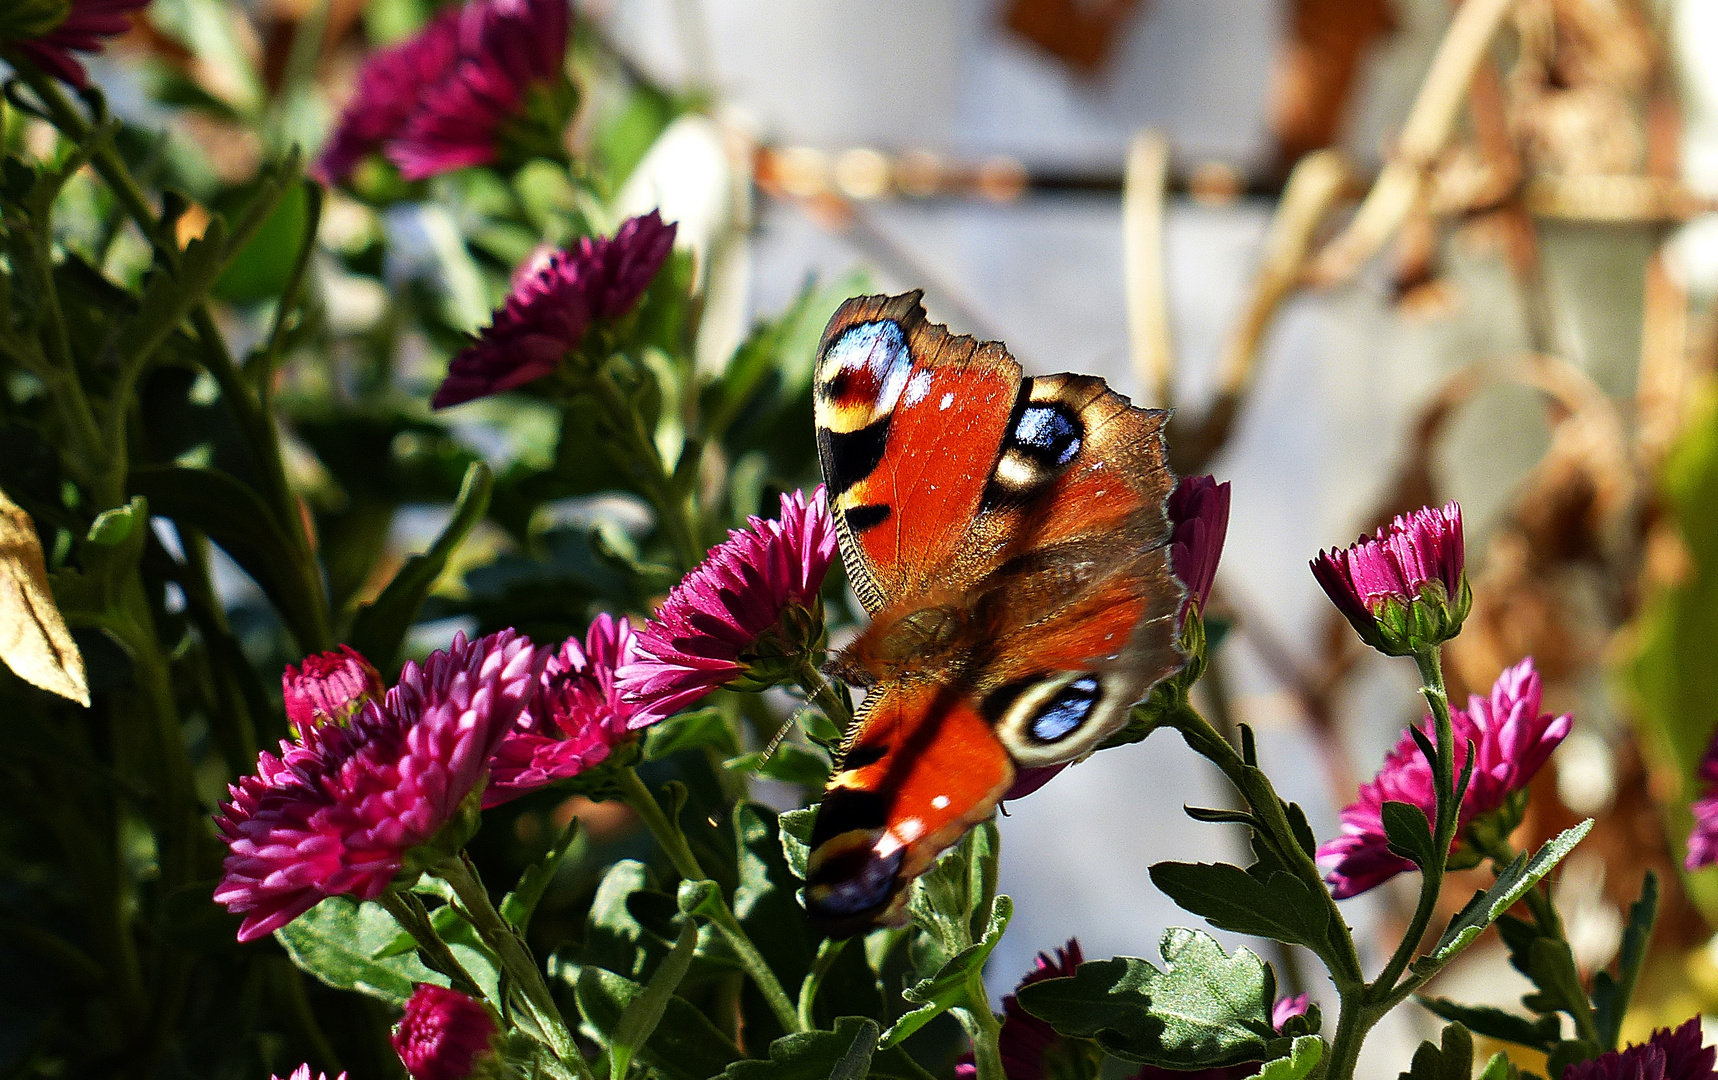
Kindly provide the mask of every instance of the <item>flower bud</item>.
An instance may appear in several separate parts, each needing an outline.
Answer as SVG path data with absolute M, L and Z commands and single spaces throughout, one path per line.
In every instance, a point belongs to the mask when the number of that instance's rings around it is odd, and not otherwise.
M 1317 581 L 1367 644 L 1389 655 L 1411 655 L 1434 647 L 1456 636 L 1471 607 L 1472 595 L 1465 577 L 1462 518 L 1459 505 L 1452 501 L 1439 510 L 1425 508 L 1397 519 L 1370 538 L 1362 536 L 1353 546 L 1321 553 L 1310 565 Z
M 463 1080 L 499 1076 L 502 1057 L 499 1051 L 500 1029 L 495 1017 L 483 1003 L 458 991 L 431 984 L 420 984 L 406 1004 L 403 1017 L 392 1033 L 391 1042 L 413 1080 Z
M 305 657 L 300 668 L 289 664 L 282 675 L 282 686 L 288 720 L 294 736 L 301 739 L 309 732 L 326 724 L 345 726 L 367 701 L 381 699 L 385 692 L 379 672 L 367 659 L 351 647 L 342 645 L 339 652 L 332 651 Z

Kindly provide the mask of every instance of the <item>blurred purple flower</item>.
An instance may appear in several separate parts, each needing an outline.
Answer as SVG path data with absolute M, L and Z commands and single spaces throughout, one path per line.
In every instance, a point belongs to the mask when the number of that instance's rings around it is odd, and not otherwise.
M 1461 833 L 1477 820 L 1501 810 L 1508 812 L 1512 797 L 1522 791 L 1571 729 L 1572 717 L 1541 714 L 1542 682 L 1529 658 L 1500 674 L 1488 699 L 1472 695 L 1467 710 L 1452 710 L 1455 774 L 1459 776 L 1467 761 L 1467 742 L 1475 746 L 1475 768 L 1458 813 L 1457 847 L 1462 843 Z M 1357 801 L 1341 811 L 1342 835 L 1320 846 L 1317 857 L 1336 898 L 1343 899 L 1368 891 L 1397 874 L 1414 869 L 1413 863 L 1389 851 L 1381 813 L 1386 800 L 1417 805 L 1432 821 L 1436 806 L 1431 767 L 1411 735 L 1404 734 L 1374 780 L 1361 786 Z M 1434 725 L 1428 715 L 1421 728 L 1430 736 Z M 1519 807 L 1512 812 L 1519 821 Z
M 478 809 L 473 794 L 483 782 L 490 757 L 536 690 L 547 656 L 509 629 L 470 643 L 459 633 L 447 650 L 434 652 L 421 666 L 408 662 L 397 685 L 380 701 L 369 700 L 347 726 L 322 725 L 304 732 L 298 743 L 282 741 L 280 758 L 264 751 L 255 774 L 228 788 L 232 800 L 222 806 L 216 821 L 229 848 L 214 899 L 245 918 L 237 937 L 247 942 L 277 930 L 330 895 L 349 895 L 363 901 L 383 894 L 403 871 L 454 851 L 465 836 L 438 836 L 446 826 L 470 829 Z
M 282 688 L 289 726 L 295 738 L 302 738 L 309 731 L 324 724 L 345 725 L 369 700 L 381 698 L 385 693 L 380 674 L 359 652 L 343 644 L 340 649 L 306 657 L 299 666 L 288 665 L 282 675 Z
M 1429 598 L 1437 602 L 1446 617 L 1453 605 L 1461 614 L 1445 620 L 1424 643 L 1430 645 L 1454 636 L 1465 613 L 1463 609 L 1465 553 L 1460 505 L 1453 501 L 1440 509 L 1424 508 L 1397 518 L 1370 538 L 1364 536 L 1348 548 L 1322 552 L 1310 565 L 1324 591 L 1365 641 L 1376 648 L 1397 653 L 1408 651 L 1401 627 L 1385 625 L 1394 608 L 1405 609 L 1415 601 Z
M 431 984 L 419 984 L 404 1008 L 404 1015 L 391 1034 L 391 1042 L 412 1080 L 465 1080 L 479 1070 L 486 1057 L 498 1054 L 499 1025 L 484 1003 L 458 991 Z
M 626 221 L 612 238 L 585 237 L 572 249 L 532 259 L 535 268 L 516 277 L 511 295 L 476 341 L 453 358 L 446 378 L 432 400 L 433 408 L 444 408 L 512 389 L 556 371 L 567 354 L 577 349 L 593 320 L 617 318 L 629 312 L 638 302 L 672 250 L 677 225 L 664 223 L 657 211 Z
M 569 22 L 568 0 L 475 0 L 460 11 L 457 59 L 421 92 L 417 105 L 384 150 L 407 180 L 420 180 L 451 170 L 498 161 L 510 129 L 524 120 L 534 94 L 546 93 L 563 81 Z M 551 119 L 550 125 L 558 135 L 559 126 Z
M 673 589 L 637 637 L 638 658 L 620 669 L 619 676 L 625 697 L 639 707 L 630 725 L 639 729 L 688 706 L 715 689 L 746 674 L 748 654 L 796 608 L 803 612 L 817 608 L 819 590 L 836 551 L 836 537 L 824 487 L 820 485 L 808 501 L 801 492 L 782 494 L 780 519 L 767 521 L 751 516 L 746 530 L 735 530 Z M 808 642 L 793 640 L 790 647 L 802 647 Z
M 99 53 L 103 48 L 103 39 L 123 34 L 132 26 L 131 14 L 147 6 L 150 0 L 70 0 L 69 11 L 58 24 L 38 35 L 9 43 L 26 58 L 47 73 L 79 89 L 88 86 L 86 70 L 72 52 Z
M 1218 484 L 1211 475 L 1183 477 L 1169 499 L 1168 511 L 1173 530 L 1172 561 L 1175 573 L 1187 588 L 1189 602 L 1202 613 L 1209 598 L 1226 535 L 1230 509 L 1230 483 Z
M 418 35 L 401 43 L 372 53 L 359 72 L 353 97 L 312 170 L 317 179 L 329 185 L 345 182 L 362 159 L 399 134 L 417 109 L 423 94 L 446 74 L 456 62 L 459 42 L 460 10 L 452 8 L 442 10 Z
M 1704 783 L 1704 794 L 1691 805 L 1690 809 L 1694 819 L 1694 827 L 1688 839 L 1688 848 L 1685 864 L 1686 869 L 1694 870 L 1718 863 L 1718 733 L 1715 733 L 1698 767 L 1698 776 Z
M 1668 1028 L 1654 1030 L 1648 1042 L 1630 1046 L 1620 1051 L 1610 1051 L 1592 1060 L 1571 1064 L 1564 1069 L 1561 1080 L 1713 1080 L 1718 1077 L 1715 1061 L 1718 1057 L 1718 1048 L 1704 1046 L 1700 1017 L 1694 1016 L 1673 1031 Z
M 614 747 L 636 737 L 627 727 L 636 707 L 624 701 L 616 684 L 616 668 L 635 657 L 635 632 L 626 618 L 616 619 L 603 612 L 590 624 L 582 649 L 578 638 L 568 638 L 544 668 L 539 689 L 497 750 L 490 766 L 490 781 L 483 794 L 483 808 L 500 804 L 561 779 L 572 777 L 606 760 Z

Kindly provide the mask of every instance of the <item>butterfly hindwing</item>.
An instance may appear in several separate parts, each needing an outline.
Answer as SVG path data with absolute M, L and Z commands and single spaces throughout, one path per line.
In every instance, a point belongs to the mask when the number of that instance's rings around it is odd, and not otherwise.
M 1167 502 L 1175 481 L 1165 462 L 1162 411 L 1136 409 L 1097 378 L 1068 374 L 1029 379 L 1001 345 L 955 336 L 927 321 L 916 294 L 851 299 L 836 313 L 824 335 L 817 368 L 818 443 L 846 569 L 873 623 L 830 664 L 843 679 L 871 689 L 819 814 L 806 901 L 815 916 L 833 928 L 899 917 L 905 885 L 997 805 L 1018 770 L 1080 758 L 1126 722 L 1129 707 L 1183 662 L 1175 640 L 1183 591 L 1169 567 Z

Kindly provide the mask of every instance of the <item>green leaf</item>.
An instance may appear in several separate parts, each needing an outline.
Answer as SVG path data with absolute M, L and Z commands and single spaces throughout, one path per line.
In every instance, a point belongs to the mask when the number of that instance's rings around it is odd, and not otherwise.
M 1596 1058 L 1600 1052 L 1598 1047 L 1590 1041 L 1580 1040 L 1567 1040 L 1562 1042 L 1548 1055 L 1547 1070 L 1550 1077 L 1562 1077 L 1569 1066 Z
M 833 1031 L 815 1031 L 790 1034 L 771 1042 L 768 1060 L 739 1061 L 729 1066 L 722 1075 L 722 1080 L 856 1080 L 867 1075 L 884 1080 L 928 1080 L 928 1074 L 902 1051 L 881 1049 L 878 1045 L 878 1025 L 873 1019 L 858 1017 L 844 1017 L 837 1020 Z
M 995 821 L 987 821 L 971 829 L 964 838 L 912 884 L 907 907 L 913 923 L 927 933 L 914 942 L 914 961 L 922 977 L 931 975 L 976 942 L 992 920 L 991 904 L 997 881 L 1000 840 Z
M 301 250 L 309 216 L 309 198 L 305 185 L 296 183 L 286 191 L 249 240 L 233 257 L 213 285 L 213 295 L 235 303 L 246 304 L 279 297 L 288 284 Z
M 638 1058 L 666 1080 L 708 1080 L 742 1057 L 741 1051 L 694 1006 L 677 995 L 664 998 L 662 1018 L 636 1052 Z M 576 1003 L 587 1035 L 605 1046 L 612 1041 L 628 1008 L 647 992 L 646 987 L 615 973 L 592 966 L 577 967 L 574 982 Z
M 1526 1017 L 1488 1006 L 1470 1006 L 1439 998 L 1418 997 L 1419 1003 L 1442 1019 L 1462 1024 L 1472 1032 L 1485 1036 L 1547 1052 L 1559 1041 L 1560 1022 L 1553 1016 Z
M 1594 976 L 1591 997 L 1595 1023 L 1601 1039 L 1602 1049 L 1618 1049 L 1622 1021 L 1630 1002 L 1640 970 L 1646 959 L 1648 945 L 1656 918 L 1659 898 L 1657 875 L 1650 869 L 1645 872 L 1641 895 L 1631 906 L 1617 962 L 1617 976 L 1603 970 Z
M 505 896 L 500 906 L 500 913 L 508 923 L 523 933 L 527 930 L 535 909 L 578 837 L 580 826 L 578 817 L 574 817 L 569 822 L 559 838 L 542 859 L 526 870 L 513 890 Z
M 1256 1080 L 1302 1080 L 1309 1075 L 1322 1059 L 1324 1052 L 1324 1042 L 1317 1035 L 1306 1035 L 1294 1039 L 1289 1055 L 1266 1063 L 1256 1075 Z
M 400 1006 L 412 995 L 415 984 L 427 982 L 445 986 L 449 980 L 425 967 L 412 953 L 378 958 L 403 930 L 386 910 L 372 902 L 356 903 L 344 896 L 329 897 L 274 934 L 295 964 L 331 987 L 360 992 Z
M 1309 886 L 1291 874 L 1279 871 L 1262 878 L 1230 864 L 1197 864 L 1165 862 L 1150 867 L 1151 881 L 1181 908 L 1207 919 L 1220 929 L 1306 946 L 1322 956 L 1328 949 L 1329 912 L 1321 897 L 1314 896 Z
M 996 898 L 992 908 L 991 921 L 980 941 L 951 958 L 932 977 L 904 990 L 901 996 L 908 1002 L 920 1006 L 903 1016 L 884 1034 L 882 1044 L 885 1048 L 898 1045 L 943 1012 L 956 1007 L 989 1008 L 988 1000 L 973 1001 L 974 994 L 983 995 L 982 969 L 990 954 L 1000 940 L 1012 915 L 1012 899 L 1004 894 Z
M 737 856 L 737 883 L 733 892 L 732 911 L 767 963 L 785 986 L 797 987 L 811 967 L 815 949 L 804 912 L 794 898 L 798 885 L 784 857 L 775 812 L 756 803 L 739 803 L 732 816 Z
M 140 466 L 130 471 L 130 487 L 148 498 L 153 512 L 200 529 L 236 561 L 267 595 L 302 649 L 319 640 L 321 617 L 316 598 L 306 594 L 306 581 L 321 580 L 318 572 L 304 566 L 300 553 L 271 509 L 251 488 L 220 470 L 174 466 Z
M 654 889 L 655 883 L 646 866 L 637 860 L 624 859 L 611 866 L 600 883 L 588 913 L 584 946 L 576 951 L 584 964 L 593 964 L 634 978 L 641 977 L 654 960 L 666 952 L 627 907 L 628 898 L 635 893 Z
M 450 520 L 428 552 L 410 557 L 373 603 L 359 607 L 347 641 L 383 670 L 390 670 L 397 661 L 399 651 L 431 588 L 446 568 L 448 560 L 486 512 L 493 485 L 493 475 L 486 464 L 473 461 L 466 473 Z
M 796 878 L 803 881 L 806 876 L 810 850 L 810 839 L 815 823 L 817 807 L 813 806 L 784 812 L 778 816 L 778 824 L 783 853 L 789 868 Z
M 1382 818 L 1390 851 L 1422 868 L 1431 863 L 1436 856 L 1435 845 L 1430 823 L 1423 809 L 1412 804 L 1396 801 L 1385 801 L 1382 807 Z
M 627 1004 L 609 1040 L 610 1077 L 624 1078 L 633 1055 L 653 1034 L 663 1018 L 669 1001 L 683 980 L 694 956 L 698 942 L 698 928 L 691 920 L 687 920 L 674 947 L 658 967 L 643 992 Z
M 645 760 L 658 761 L 682 750 L 711 748 L 724 756 L 732 755 L 736 750 L 733 733 L 718 708 L 706 708 L 670 717 L 648 729 L 644 746 Z
M 782 742 L 766 759 L 760 751 L 729 759 L 723 763 L 725 770 L 742 773 L 755 773 L 762 777 L 821 790 L 827 782 L 832 766 L 829 758 L 817 750 L 791 742 Z
M 1503 1051 L 1498 1051 L 1493 1055 L 1479 1075 L 1477 1080 L 1517 1080 L 1520 1074 L 1508 1057 Z
M 1271 971 L 1257 956 L 1242 948 L 1231 958 L 1209 934 L 1173 927 L 1164 934 L 1161 951 L 1165 965 L 1161 970 L 1142 958 L 1122 957 L 1083 964 L 1072 978 L 1050 979 L 1019 988 L 1017 998 L 1021 1006 L 1065 1036 L 1093 1039 L 1114 1057 L 1164 1068 L 1190 1070 L 1267 1059 L 1279 1043 L 1270 1019 L 1276 989 Z
M 50 574 L 50 582 L 56 604 L 71 624 L 90 625 L 120 611 L 124 602 L 120 592 L 137 568 L 148 536 L 149 504 L 145 498 L 136 495 L 128 505 L 104 511 L 94 520 L 77 548 L 80 569 L 67 568 Z
M 1423 1041 L 1413 1056 L 1410 1071 L 1400 1074 L 1400 1080 L 1471 1080 L 1473 1064 L 1473 1042 L 1471 1034 L 1461 1024 L 1450 1024 L 1442 1031 L 1441 1046 Z
M 1417 970 L 1430 963 L 1440 966 L 1465 949 L 1481 932 L 1518 901 L 1583 839 L 1594 823 L 1591 818 L 1567 830 L 1544 845 L 1530 859 L 1524 854 L 1516 858 L 1499 876 L 1489 889 L 1475 894 L 1473 898 L 1452 920 L 1430 954 L 1414 964 Z
M 1579 978 L 1570 946 L 1565 940 L 1542 936 L 1533 941 L 1529 954 L 1529 976 L 1539 991 L 1525 996 L 1522 1001 L 1530 1008 L 1541 1013 L 1563 1012 L 1573 1016 L 1585 1015 L 1589 1009 L 1588 998 Z

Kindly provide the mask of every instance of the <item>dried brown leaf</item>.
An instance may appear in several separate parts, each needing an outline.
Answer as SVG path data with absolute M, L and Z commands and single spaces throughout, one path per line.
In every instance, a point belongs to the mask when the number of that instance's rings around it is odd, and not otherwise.
M 50 592 L 42 547 L 30 516 L 0 491 L 0 658 L 16 675 L 36 686 L 88 706 L 90 701 L 82 657 Z

